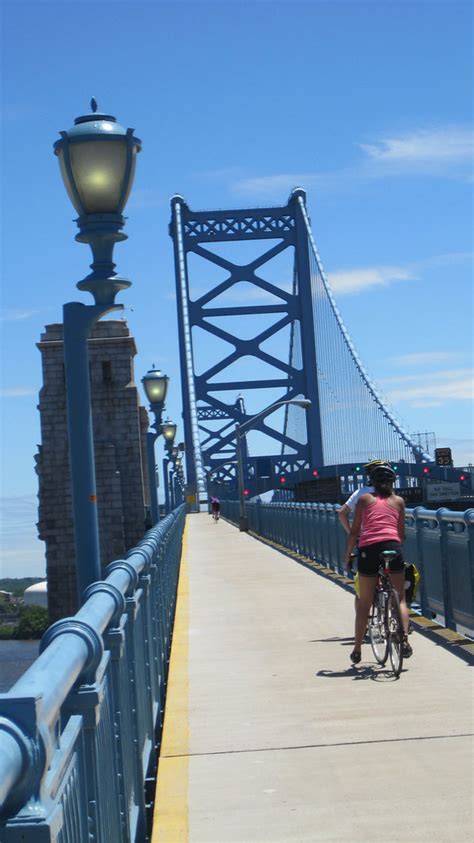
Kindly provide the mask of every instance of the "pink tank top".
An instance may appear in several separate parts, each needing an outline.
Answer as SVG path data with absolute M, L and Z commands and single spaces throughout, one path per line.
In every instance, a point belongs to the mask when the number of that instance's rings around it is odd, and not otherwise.
M 390 504 L 387 499 L 377 497 L 374 503 L 368 505 L 362 510 L 361 530 L 359 540 L 359 547 L 377 542 L 394 540 L 395 541 L 400 541 L 398 530 L 399 510 Z

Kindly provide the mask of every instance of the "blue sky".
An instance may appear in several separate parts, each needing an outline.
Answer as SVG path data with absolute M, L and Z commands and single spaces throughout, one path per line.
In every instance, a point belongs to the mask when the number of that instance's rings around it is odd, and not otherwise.
M 60 130 L 70 128 L 75 117 L 88 111 L 91 96 L 144 141 L 133 192 L 126 211 L 128 240 L 115 249 L 118 270 L 134 283 L 120 298 L 139 350 L 136 360 L 136 380 L 154 363 L 170 375 L 169 414 L 180 421 L 179 367 L 171 240 L 168 236 L 169 198 L 179 191 L 193 209 L 233 208 L 286 203 L 290 190 L 298 183 L 306 188 L 314 235 L 340 310 L 365 366 L 409 431 L 435 432 L 438 446 L 451 445 L 457 465 L 472 462 L 472 178 L 472 3 L 459 1 L 328 2 L 292 0 L 163 2 L 4 1 L 2 7 L 2 298 L 1 302 L 2 396 L 2 522 L 0 575 L 44 575 L 43 546 L 35 535 L 37 485 L 33 457 L 39 441 L 38 394 L 41 383 L 40 356 L 35 345 L 45 324 L 61 321 L 63 302 L 88 299 L 74 288 L 90 263 L 89 249 L 75 242 L 75 215 L 62 185 L 52 147 Z

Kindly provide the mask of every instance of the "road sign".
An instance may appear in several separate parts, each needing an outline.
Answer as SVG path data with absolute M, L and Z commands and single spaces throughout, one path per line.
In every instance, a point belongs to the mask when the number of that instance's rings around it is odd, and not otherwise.
M 426 496 L 428 501 L 451 501 L 459 499 L 461 495 L 459 483 L 441 482 L 439 483 L 428 483 L 426 489 Z
M 295 489 L 295 502 L 338 502 L 340 493 L 340 482 L 338 477 L 333 478 L 321 478 L 296 484 Z
M 451 449 L 447 447 L 443 448 L 435 448 L 435 461 L 438 466 L 451 466 L 453 465 Z

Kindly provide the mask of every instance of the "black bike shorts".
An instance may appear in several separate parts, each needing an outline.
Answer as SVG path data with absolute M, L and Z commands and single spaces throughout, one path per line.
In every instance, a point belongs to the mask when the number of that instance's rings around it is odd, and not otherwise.
M 395 573 L 404 571 L 404 561 L 400 543 L 391 539 L 390 541 L 385 541 L 373 543 L 363 546 L 359 546 L 357 565 L 359 574 L 367 576 L 376 576 L 381 562 L 380 557 L 381 552 L 385 550 L 397 550 L 397 556 L 392 558 L 389 566 L 391 571 Z

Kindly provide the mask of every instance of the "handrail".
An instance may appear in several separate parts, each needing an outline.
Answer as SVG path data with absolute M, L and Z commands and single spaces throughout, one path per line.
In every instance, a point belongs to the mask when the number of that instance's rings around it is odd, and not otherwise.
M 153 754 L 152 742 L 145 737 L 154 733 L 156 716 L 162 709 L 165 680 L 185 514 L 183 504 L 152 528 L 124 558 L 108 565 L 106 579 L 92 584 L 85 592 L 83 605 L 73 617 L 63 619 L 49 627 L 42 639 L 38 658 L 7 693 L 0 695 L 0 819 L 4 821 L 24 809 L 26 826 L 36 812 L 37 818 L 48 813 L 46 806 L 40 811 L 34 806 L 45 786 L 45 775 L 60 749 L 61 717 L 70 698 L 83 695 L 82 707 L 89 692 L 101 678 L 110 662 L 110 651 L 115 632 L 120 634 L 122 652 L 127 640 L 128 658 L 134 649 L 134 661 L 128 664 L 127 671 L 136 669 L 147 679 L 150 701 L 137 703 L 145 718 L 142 723 L 130 723 L 130 728 L 145 746 L 149 743 L 147 761 Z M 118 711 L 121 704 L 117 697 L 126 691 L 117 683 L 114 697 L 107 703 Z M 111 723 L 111 745 L 117 742 L 119 724 Z M 101 694 L 112 694 L 110 676 L 103 684 Z M 138 643 L 133 636 L 143 631 L 143 640 Z M 121 806 L 130 794 L 120 793 Z M 155 586 L 146 600 L 150 584 Z M 130 712 L 121 712 L 124 721 Z M 147 688 L 141 688 L 140 694 L 146 695 Z M 124 752 L 134 753 L 131 745 Z M 24 840 L 36 839 L 25 835 Z M 121 814 L 117 805 L 117 818 Z M 100 833 L 94 839 L 101 840 Z
M 404 555 L 407 560 L 415 563 L 421 574 L 419 602 L 421 613 L 429 617 L 442 616 L 444 626 L 451 629 L 474 630 L 474 508 L 455 512 L 444 507 L 433 510 L 418 507 L 406 509 Z M 347 536 L 337 516 L 339 504 L 282 502 L 276 503 L 248 502 L 246 507 L 250 531 L 260 535 L 334 570 L 345 575 L 343 562 Z M 221 501 L 222 515 L 235 523 L 239 523 L 237 502 Z

